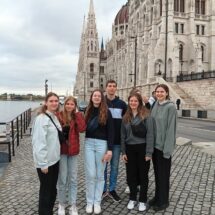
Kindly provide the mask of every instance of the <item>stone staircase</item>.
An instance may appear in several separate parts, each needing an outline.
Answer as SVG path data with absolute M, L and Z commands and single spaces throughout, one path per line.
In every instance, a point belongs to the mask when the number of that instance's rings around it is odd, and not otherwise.
M 203 108 L 190 96 L 182 89 L 180 87 L 177 83 L 168 82 L 168 85 L 172 87 L 170 88 L 180 97 L 181 101 L 181 109 L 195 109 L 202 110 Z M 170 93 L 171 95 L 171 92 Z

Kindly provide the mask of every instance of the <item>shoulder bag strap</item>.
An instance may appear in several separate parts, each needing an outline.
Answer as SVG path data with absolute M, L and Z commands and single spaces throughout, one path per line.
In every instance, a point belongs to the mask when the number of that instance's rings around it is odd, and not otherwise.
M 56 125 L 52 118 L 49 114 L 45 113 L 46 116 L 49 117 L 52 122 L 53 123 L 57 130 L 59 130 L 59 129 Z

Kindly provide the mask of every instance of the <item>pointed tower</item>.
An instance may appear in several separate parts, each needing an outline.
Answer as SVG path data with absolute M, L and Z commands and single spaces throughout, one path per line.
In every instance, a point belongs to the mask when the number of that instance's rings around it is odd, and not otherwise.
M 87 19 L 87 23 L 84 21 L 80 47 L 79 58 L 78 69 L 74 91 L 74 95 L 78 97 L 80 100 L 84 100 L 88 101 L 90 95 L 93 90 L 99 88 L 99 49 L 98 34 L 96 24 L 96 19 L 94 9 L 93 0 L 90 0 L 90 5 Z

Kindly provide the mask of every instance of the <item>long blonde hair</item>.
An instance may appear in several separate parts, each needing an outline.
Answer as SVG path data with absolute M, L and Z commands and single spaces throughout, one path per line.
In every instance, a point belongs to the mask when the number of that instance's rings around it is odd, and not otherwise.
M 76 116 L 75 112 L 76 114 L 77 103 L 77 99 L 72 96 L 70 96 L 66 98 L 64 102 L 63 111 L 61 112 L 62 116 L 62 119 L 65 124 L 68 125 L 70 124 L 71 120 L 75 120 L 74 121 L 76 120 Z M 70 113 L 72 114 L 69 114 L 65 107 L 68 101 L 70 101 L 70 99 L 73 103 L 74 101 L 75 106 L 74 110 Z
M 139 103 L 137 110 L 137 116 L 138 116 L 142 119 L 146 118 L 149 114 L 149 111 L 148 110 L 143 104 L 142 98 L 140 94 L 136 92 L 132 93 L 131 93 L 128 98 L 128 107 L 126 112 L 123 117 L 123 122 L 128 123 L 130 123 L 132 118 L 133 118 L 132 109 L 130 107 L 129 102 L 132 97 L 136 97 Z

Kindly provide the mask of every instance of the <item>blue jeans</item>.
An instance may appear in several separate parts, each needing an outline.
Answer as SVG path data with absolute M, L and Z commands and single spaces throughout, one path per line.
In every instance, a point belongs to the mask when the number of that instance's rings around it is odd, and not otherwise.
M 77 192 L 77 183 L 78 163 L 78 155 L 73 156 L 61 155 L 59 170 L 58 181 L 57 187 L 58 189 L 58 197 L 59 201 L 61 204 L 65 204 L 66 202 L 66 195 L 68 189 L 68 201 L 70 205 L 75 204 L 76 204 Z
M 106 163 L 102 162 L 102 160 L 107 150 L 107 141 L 98 139 L 86 138 L 85 143 L 85 151 L 84 149 L 85 157 L 85 161 L 86 181 L 86 194 L 87 204 L 93 205 L 97 204 L 100 205 L 103 191 L 104 183 L 104 171 Z
M 116 189 L 117 180 L 118 172 L 119 163 L 121 150 L 121 146 L 119 145 L 113 145 L 112 154 L 112 158 L 110 162 L 110 170 L 109 187 L 109 191 L 112 191 Z M 105 182 L 104 188 L 104 192 L 108 191 L 107 190 L 107 175 L 108 163 L 107 163 L 104 174 Z

